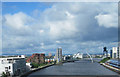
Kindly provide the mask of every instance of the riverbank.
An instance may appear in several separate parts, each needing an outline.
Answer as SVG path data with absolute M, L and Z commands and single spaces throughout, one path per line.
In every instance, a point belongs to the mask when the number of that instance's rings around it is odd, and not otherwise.
M 113 61 L 110 57 L 106 57 L 108 58 L 105 58 L 98 62 L 99 63 L 108 69 L 117 73 L 120 75 L 120 68 L 118 68 L 118 64 L 117 66 L 116 61 Z M 111 65 L 111 63 L 112 63 L 112 64 Z M 116 65 L 115 66 L 115 64 L 116 64 Z
M 105 63 L 100 63 L 100 64 L 109 69 L 119 74 L 120 74 L 120 69 L 113 67 Z
M 47 65 L 36 68 L 33 69 L 25 73 L 18 77 L 26 77 L 30 74 L 37 71 L 48 67 L 51 66 L 56 65 L 54 64 L 47 64 Z

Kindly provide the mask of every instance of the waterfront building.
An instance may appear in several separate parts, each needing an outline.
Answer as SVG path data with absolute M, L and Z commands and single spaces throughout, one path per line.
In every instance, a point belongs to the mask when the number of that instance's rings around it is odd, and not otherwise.
M 117 58 L 117 47 L 112 47 L 112 58 Z
M 110 50 L 110 58 L 112 58 L 112 50 Z
M 120 60 L 120 47 L 118 47 L 118 57 Z
M 54 59 L 44 59 L 46 60 L 44 61 L 49 63 L 50 62 L 54 62 L 56 60 Z
M 73 55 L 73 58 L 77 58 L 82 59 L 83 58 L 83 54 L 78 52 L 78 53 Z
M 48 56 L 51 57 L 52 55 L 52 53 L 49 53 Z
M 26 72 L 26 62 L 25 57 L 23 54 L 22 56 L 14 57 L 12 57 L 0 58 L 0 73 L 1 75 L 4 71 L 7 75 L 19 75 L 25 72 Z
M 30 63 L 26 63 L 26 71 L 30 71 L 32 67 L 32 64 Z
M 120 58 L 120 55 L 119 57 L 120 54 L 120 50 L 119 52 L 120 47 L 112 47 L 112 58 Z
M 57 63 L 62 62 L 62 48 L 60 47 L 57 49 L 56 58 Z
M 45 54 L 44 53 L 38 54 L 40 53 L 36 53 L 34 54 L 27 59 L 26 62 L 29 63 L 37 63 L 38 64 L 45 63 Z
M 72 57 L 74 56 L 69 55 L 65 55 L 63 58 L 64 61 L 70 60 L 74 59 Z

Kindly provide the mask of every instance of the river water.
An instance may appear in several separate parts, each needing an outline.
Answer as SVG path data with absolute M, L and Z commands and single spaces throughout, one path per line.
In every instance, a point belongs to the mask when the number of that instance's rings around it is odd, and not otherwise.
M 58 65 L 51 66 L 41 70 L 35 72 L 29 75 L 28 77 L 31 77 L 35 75 L 119 75 L 117 73 L 112 71 L 108 69 L 96 62 L 93 62 L 93 63 L 89 60 L 82 60 L 78 61 L 65 63 Z

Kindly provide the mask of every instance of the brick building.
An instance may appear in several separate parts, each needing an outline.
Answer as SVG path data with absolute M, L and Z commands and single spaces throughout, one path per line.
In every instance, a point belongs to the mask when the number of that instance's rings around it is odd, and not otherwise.
M 44 53 L 38 54 L 40 53 L 36 53 L 34 54 L 27 59 L 26 62 L 31 63 L 35 63 L 40 64 L 45 62 L 45 54 Z

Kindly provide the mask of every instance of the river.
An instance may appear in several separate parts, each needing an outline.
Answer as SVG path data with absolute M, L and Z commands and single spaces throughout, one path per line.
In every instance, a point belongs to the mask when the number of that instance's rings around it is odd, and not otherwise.
M 82 76 L 87 75 L 96 75 L 98 76 L 101 75 L 99 76 L 104 75 L 111 75 L 109 76 L 113 75 L 117 75 L 115 76 L 119 75 L 117 73 L 112 71 L 108 69 L 96 62 L 93 62 L 93 63 L 89 60 L 82 60 L 78 61 L 65 63 L 58 65 L 51 66 L 41 70 L 35 72 L 29 75 L 28 77 L 32 77 L 36 75 L 38 76 L 43 75 L 84 75 Z

